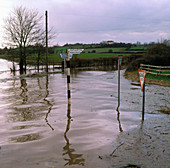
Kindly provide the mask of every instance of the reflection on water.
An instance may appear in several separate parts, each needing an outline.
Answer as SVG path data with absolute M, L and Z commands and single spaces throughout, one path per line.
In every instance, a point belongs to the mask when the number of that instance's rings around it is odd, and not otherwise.
M 27 83 L 25 79 L 20 79 L 21 85 L 20 89 L 21 87 L 21 94 L 20 95 L 23 99 L 22 105 L 23 104 L 25 104 L 26 103 L 28 99 L 27 92 L 28 92 L 27 87 Z
M 41 114 L 36 114 L 35 111 L 36 111 L 34 108 L 34 110 L 30 107 L 18 108 L 20 107 L 14 107 L 13 110 L 13 112 L 8 115 L 8 121 L 11 122 L 21 122 L 32 121 L 37 119 L 41 117 L 43 115 Z
M 54 129 L 51 125 L 48 120 L 49 115 L 52 109 L 53 105 L 48 98 L 49 94 L 48 85 L 49 85 L 48 76 L 46 76 L 46 78 L 45 83 L 38 78 L 37 83 L 28 83 L 26 79 L 22 78 L 18 81 L 14 79 L 12 83 L 12 88 L 8 89 L 8 88 L 4 91 L 8 93 L 9 93 L 7 99 L 5 100 L 10 102 L 9 111 L 10 111 L 7 116 L 7 119 L 9 123 L 15 123 L 17 124 L 13 124 L 12 130 L 16 130 L 15 132 L 23 132 L 21 136 L 20 134 L 22 133 L 19 133 L 19 136 L 12 136 L 7 139 L 11 142 L 22 142 L 38 140 L 42 138 L 43 136 L 39 133 L 43 131 L 39 129 L 45 126 L 44 125 L 39 123 L 40 122 L 31 122 L 33 121 L 37 121 L 43 117 L 45 117 L 44 121 L 45 121 L 47 125 L 52 129 L 50 130 L 54 130 Z M 33 130 L 30 133 L 29 130 Z M 36 87 L 38 86 L 39 88 Z
M 51 111 L 53 106 L 47 98 L 49 96 L 48 83 L 49 85 L 48 76 L 46 76 L 46 94 L 44 100 L 45 101 L 47 102 L 48 108 L 48 112 L 46 113 L 45 120 L 48 126 L 53 130 L 55 129 L 50 125 L 50 124 L 48 120 L 48 117 Z
M 128 130 L 137 126 L 141 120 L 141 108 L 140 85 L 132 83 L 121 76 L 122 85 L 121 86 L 121 105 L 117 111 L 115 110 L 117 106 L 117 72 L 113 71 L 77 71 L 76 75 L 72 75 L 71 82 L 72 103 L 70 108 L 68 104 L 67 117 L 65 108 L 67 104 L 66 83 L 66 74 L 50 74 L 46 76 L 33 77 L 17 76 L 13 77 L 10 72 L 6 73 L 0 69 L 0 129 L 0 139 L 1 153 L 0 162 L 2 167 L 15 167 L 20 168 L 29 163 L 28 167 L 39 168 L 44 167 L 61 167 L 68 166 L 78 168 L 82 166 L 89 168 L 96 167 L 109 167 L 100 165 L 100 160 L 98 156 L 112 151 L 112 145 L 115 141 L 116 137 L 120 132 Z M 165 87 L 148 85 L 146 89 L 146 117 L 150 117 L 150 113 L 159 113 L 160 107 L 170 107 L 166 100 L 169 100 L 168 87 Z M 73 111 L 71 114 L 71 106 Z M 9 162 L 9 166 L 5 165 Z M 1 69 L 1 60 L 0 67 Z
M 119 108 L 116 109 L 117 113 L 117 120 L 119 124 L 119 131 L 122 132 L 123 132 L 123 131 L 120 120 L 120 113 L 118 109 Z
M 14 79 L 13 86 L 13 88 L 11 88 L 5 92 L 9 93 L 9 95 L 6 101 L 9 101 L 11 104 L 10 108 L 12 112 L 9 113 L 8 117 L 8 121 L 11 122 L 24 122 L 29 121 L 36 120 L 42 116 L 44 114 L 39 113 L 35 113 L 38 111 L 36 110 L 41 110 L 41 105 L 33 106 L 32 102 L 33 104 L 36 99 L 34 96 L 36 96 L 35 92 L 34 94 L 30 93 L 32 91 L 29 91 L 26 79 L 22 79 L 24 78 L 20 79 L 20 88 L 17 83 L 16 84 Z M 19 96 L 18 93 L 18 92 L 20 92 Z M 42 108 L 44 108 L 43 106 Z
M 36 133 L 32 134 L 28 134 L 20 136 L 10 138 L 10 141 L 19 143 L 24 142 L 37 140 L 42 138 L 39 133 Z
M 66 144 L 63 148 L 64 151 L 63 156 L 68 155 L 69 158 L 65 158 L 64 156 L 64 161 L 65 159 L 66 163 L 64 166 L 69 165 L 80 165 L 84 166 L 85 159 L 82 158 L 83 154 L 76 154 L 72 152 L 75 152 L 75 149 L 71 148 L 71 144 L 68 137 L 67 138 L 67 133 L 68 133 L 70 129 L 71 119 L 71 104 L 68 104 L 67 115 L 67 124 L 66 129 L 64 133 L 64 139 L 65 137 Z

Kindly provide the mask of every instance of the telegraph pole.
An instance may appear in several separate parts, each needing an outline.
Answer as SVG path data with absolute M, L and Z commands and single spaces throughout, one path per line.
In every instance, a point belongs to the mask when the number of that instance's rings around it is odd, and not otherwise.
M 68 101 L 68 105 L 72 104 L 71 103 L 71 95 L 70 82 L 70 58 L 69 57 L 70 51 L 67 51 L 67 57 L 66 61 L 67 67 L 67 91 Z
M 45 11 L 46 25 L 46 72 L 48 72 L 48 15 L 47 11 Z

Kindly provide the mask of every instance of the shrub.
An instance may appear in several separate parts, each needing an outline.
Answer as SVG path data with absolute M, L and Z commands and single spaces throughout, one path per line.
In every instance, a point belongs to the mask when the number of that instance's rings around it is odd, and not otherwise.
M 147 64 L 161 66 L 169 66 L 170 64 L 170 47 L 163 44 L 157 44 L 149 48 L 146 54 L 142 57 L 135 60 L 130 63 L 126 70 L 127 71 L 133 71 L 139 69 L 141 63 L 142 64 Z
M 111 49 L 109 49 L 108 53 L 112 53 L 114 51 Z

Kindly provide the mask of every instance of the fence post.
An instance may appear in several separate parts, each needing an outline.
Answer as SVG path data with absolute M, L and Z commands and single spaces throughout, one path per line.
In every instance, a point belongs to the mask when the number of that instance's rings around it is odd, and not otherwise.
M 159 75 L 160 74 L 162 73 L 162 67 L 160 67 Z
M 138 70 L 139 78 L 140 79 L 141 91 L 143 92 L 143 96 L 142 109 L 142 121 L 144 121 L 144 117 L 145 103 L 145 83 L 146 71 L 144 70 Z
M 144 121 L 144 117 L 145 109 L 145 83 L 144 81 L 143 90 L 143 100 L 142 113 L 142 121 Z

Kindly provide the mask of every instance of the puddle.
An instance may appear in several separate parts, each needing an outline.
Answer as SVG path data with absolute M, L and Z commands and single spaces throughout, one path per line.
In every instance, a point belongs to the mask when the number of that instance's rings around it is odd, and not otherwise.
M 133 83 L 123 78 L 121 74 L 121 101 L 119 111 L 116 111 L 117 105 L 117 71 L 81 71 L 71 75 L 71 107 L 67 103 L 67 97 L 66 74 L 58 73 L 40 77 L 27 77 L 11 76 L 9 69 L 8 62 L 0 59 L 0 64 L 4 65 L 1 72 L 0 83 L 0 120 L 0 137 L 1 155 L 0 162 L 3 167 L 9 167 L 13 166 L 19 168 L 25 165 L 32 168 L 49 167 L 64 167 L 68 166 L 81 167 L 86 167 L 88 168 L 97 166 L 99 168 L 105 167 L 107 164 L 97 157 L 112 150 L 112 144 L 119 133 L 128 130 L 137 126 L 141 122 L 142 100 L 142 95 L 140 91 L 140 87 L 138 83 Z M 170 107 L 167 103 L 169 87 L 146 85 L 146 117 L 151 117 L 152 113 L 155 115 L 160 113 L 160 107 Z M 7 82 L 1 82 L 5 80 Z

